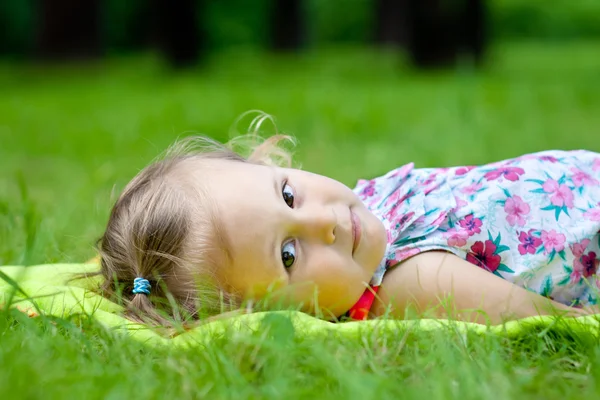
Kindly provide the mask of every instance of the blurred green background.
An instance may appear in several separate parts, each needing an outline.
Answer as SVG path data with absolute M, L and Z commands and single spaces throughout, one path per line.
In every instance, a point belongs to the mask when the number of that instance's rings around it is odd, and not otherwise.
M 373 177 L 410 161 L 421 167 L 479 164 L 546 149 L 587 149 L 600 152 L 600 0 L 304 0 L 302 44 L 285 34 L 273 35 L 273 4 L 290 4 L 299 0 L 206 0 L 197 17 L 200 41 L 189 31 L 184 35 L 169 5 L 202 0 L 150 0 L 165 5 L 177 34 L 171 37 L 173 44 L 199 50 L 196 62 L 178 66 L 168 62 L 152 34 L 161 15 L 150 16 L 143 10 L 149 0 L 0 0 L 0 265 L 83 261 L 94 256 L 94 241 L 102 234 L 111 205 L 129 180 L 178 137 L 202 133 L 224 141 L 230 137 L 234 120 L 248 110 L 260 109 L 275 116 L 279 130 L 299 138 L 296 161 L 308 170 L 331 176 L 352 187 L 358 178 Z M 148 351 L 141 344 L 113 334 L 83 315 L 66 319 L 33 318 L 0 307 L 0 399 L 69 398 L 82 393 L 86 399 L 175 398 L 278 398 L 437 399 L 598 398 L 600 347 L 547 331 L 514 340 L 491 335 L 466 335 L 460 330 L 379 332 L 349 340 L 328 336 L 317 342 L 261 329 L 253 335 L 226 335 L 206 345 L 178 351 L 166 348 Z M 468 23 L 455 23 L 440 29 L 454 8 L 432 17 L 430 4 L 486 4 L 486 23 L 467 32 Z M 445 60 L 443 51 L 458 32 L 487 49 L 480 60 L 467 54 Z M 420 4 L 425 15 L 408 22 L 403 13 L 377 11 L 375 5 Z M 389 15 L 387 28 L 412 25 L 410 39 L 391 28 L 383 41 L 378 30 Z M 78 49 L 67 55 L 39 50 L 41 42 L 65 51 L 64 42 Z M 86 19 L 82 10 L 100 4 L 100 19 Z M 274 49 L 273 39 L 288 40 L 286 51 Z M 432 62 L 435 68 L 415 62 L 415 53 Z M 98 35 L 84 40 L 89 21 Z M 246 117 L 237 128 L 242 133 L 251 120 Z M 275 133 L 273 126 L 265 126 L 263 134 Z M 293 25 L 278 26 L 282 34 Z
M 489 44 L 484 60 L 479 67 L 465 59 L 445 68 L 422 71 L 413 67 L 403 47 L 373 45 L 374 20 L 373 1 L 361 0 L 305 1 L 306 45 L 297 52 L 268 51 L 267 0 L 248 1 L 236 0 L 207 2 L 200 23 L 208 34 L 206 55 L 197 66 L 172 70 L 161 56 L 134 34 L 141 0 L 127 2 L 108 0 L 102 3 L 102 56 L 73 61 L 39 59 L 34 52 L 34 35 L 38 21 L 33 1 L 3 0 L 0 4 L 1 47 L 0 84 L 0 264 L 82 261 L 94 255 L 93 244 L 101 234 L 111 205 L 121 189 L 134 174 L 181 135 L 200 133 L 227 141 L 233 121 L 246 110 L 259 109 L 275 116 L 279 130 L 298 137 L 297 161 L 306 169 L 334 177 L 351 186 L 360 178 L 381 174 L 398 165 L 413 161 L 420 167 L 480 163 L 551 148 L 600 150 L 600 2 L 594 0 L 554 1 L 551 6 L 540 0 L 495 0 L 487 3 Z

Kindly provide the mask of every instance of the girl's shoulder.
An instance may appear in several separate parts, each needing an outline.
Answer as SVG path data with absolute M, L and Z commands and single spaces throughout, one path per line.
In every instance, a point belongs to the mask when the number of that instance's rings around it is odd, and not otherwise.
M 568 151 L 564 150 L 549 150 L 527 154 L 479 166 L 481 168 L 498 167 L 523 164 L 528 165 L 528 164 L 535 165 L 543 164 L 548 165 L 554 165 L 558 166 L 562 165 L 579 164 L 599 167 L 600 161 L 600 154 L 585 150 L 572 150 Z
M 532 175 L 539 175 L 548 177 L 557 175 L 568 176 L 580 174 L 595 175 L 600 175 L 600 154 L 583 150 L 564 151 L 560 150 L 546 151 L 528 154 L 483 165 L 455 167 L 446 169 L 446 176 L 455 178 L 466 177 L 473 179 L 483 179 L 487 181 L 500 180 L 517 181 L 529 178 Z
M 590 172 L 600 172 L 600 153 L 583 150 L 548 150 L 491 162 L 486 164 L 433 168 L 416 168 L 413 162 L 390 171 L 384 175 L 370 180 L 358 180 L 361 185 L 377 182 L 405 180 L 412 175 L 419 180 L 429 181 L 435 176 L 442 176 L 447 177 L 480 174 L 489 175 L 502 174 L 527 173 L 527 169 L 546 169 L 571 171 L 575 168 Z
M 358 179 L 357 187 L 371 184 L 377 181 L 396 180 L 402 180 L 407 178 L 412 175 L 451 174 L 463 175 L 467 172 L 474 170 L 483 171 L 517 165 L 540 165 L 540 164 L 560 166 L 566 166 L 579 165 L 591 168 L 595 170 L 600 170 L 600 153 L 584 150 L 547 150 L 505 159 L 483 164 L 464 165 L 448 167 L 435 167 L 415 168 L 415 164 L 411 162 L 391 170 L 383 175 L 368 179 Z
M 399 210 L 398 204 L 412 205 L 425 204 L 424 208 L 433 207 L 451 209 L 456 206 L 456 202 L 466 196 L 469 203 L 487 196 L 491 190 L 522 191 L 526 189 L 523 185 L 536 186 L 528 189 L 535 190 L 538 184 L 546 185 L 546 189 L 570 182 L 576 188 L 600 182 L 600 154 L 582 150 L 569 151 L 551 150 L 526 155 L 482 165 L 449 167 L 445 168 L 415 168 L 414 164 L 410 163 L 390 171 L 384 175 L 373 179 L 359 181 L 354 191 L 367 207 L 374 211 L 388 213 L 390 207 Z

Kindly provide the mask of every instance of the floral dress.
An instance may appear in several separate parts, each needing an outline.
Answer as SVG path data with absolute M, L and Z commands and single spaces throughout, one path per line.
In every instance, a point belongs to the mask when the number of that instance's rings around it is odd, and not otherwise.
M 354 191 L 371 211 L 382 220 L 387 232 L 388 245 L 385 257 L 371 281 L 372 287 L 378 287 L 387 269 L 419 253 L 434 250 L 442 250 L 450 252 L 482 269 L 522 287 L 565 304 L 585 306 L 597 303 L 600 280 L 596 276 L 600 254 L 600 154 L 583 151 L 549 151 L 524 156 L 487 165 L 462 167 L 415 169 L 413 164 L 405 165 L 376 179 L 359 181 Z

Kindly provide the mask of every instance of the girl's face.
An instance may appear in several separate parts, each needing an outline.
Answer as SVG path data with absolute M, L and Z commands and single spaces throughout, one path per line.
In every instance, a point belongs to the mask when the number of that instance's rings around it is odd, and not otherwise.
M 229 263 L 218 271 L 217 277 L 225 289 L 249 298 L 260 298 L 275 288 L 275 296 L 292 305 L 301 305 L 306 312 L 313 312 L 315 307 L 320 307 L 335 316 L 341 315 L 351 308 L 363 292 L 384 255 L 386 244 L 386 234 L 382 223 L 370 212 L 350 189 L 339 182 L 326 177 L 299 170 L 220 160 L 214 162 L 214 168 L 209 179 L 203 178 L 201 183 L 214 201 L 220 227 L 228 245 Z

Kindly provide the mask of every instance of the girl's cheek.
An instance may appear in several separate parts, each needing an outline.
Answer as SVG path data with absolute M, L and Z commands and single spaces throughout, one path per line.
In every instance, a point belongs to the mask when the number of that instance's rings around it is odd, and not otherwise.
M 243 296 L 247 299 L 262 299 L 271 295 L 279 291 L 287 286 L 287 280 L 282 277 L 277 277 L 276 279 L 270 280 L 252 282 L 246 281 L 246 285 L 241 290 Z
M 300 283 L 293 283 L 278 290 L 272 293 L 270 298 L 280 306 L 289 307 L 310 307 L 315 297 L 319 291 L 316 284 L 310 282 L 304 282 Z

